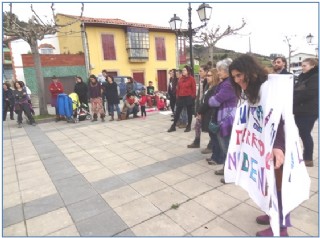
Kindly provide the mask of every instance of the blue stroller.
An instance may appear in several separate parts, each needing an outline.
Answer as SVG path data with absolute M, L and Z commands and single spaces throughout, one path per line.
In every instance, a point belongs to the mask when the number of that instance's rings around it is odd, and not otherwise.
M 66 118 L 67 122 L 74 122 L 74 121 L 72 117 L 73 116 L 72 99 L 66 94 L 59 94 L 57 98 L 57 108 L 58 114 L 61 118 L 62 117 Z

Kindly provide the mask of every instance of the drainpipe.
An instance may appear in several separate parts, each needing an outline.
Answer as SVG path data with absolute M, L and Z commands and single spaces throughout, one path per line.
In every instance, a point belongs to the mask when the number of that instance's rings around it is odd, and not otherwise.
M 83 46 L 85 59 L 86 73 L 87 78 L 89 77 L 90 73 L 90 63 L 88 43 L 87 39 L 87 35 L 85 29 L 84 22 L 82 22 L 81 25 L 81 34 Z

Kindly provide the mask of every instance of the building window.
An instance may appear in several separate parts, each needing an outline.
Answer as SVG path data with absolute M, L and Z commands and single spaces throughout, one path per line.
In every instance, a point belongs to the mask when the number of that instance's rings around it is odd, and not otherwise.
M 156 52 L 156 56 L 157 60 L 166 60 L 166 56 L 165 41 L 163 37 L 157 37 L 155 38 Z
M 41 48 L 40 50 L 40 54 L 53 54 L 53 49 L 51 48 Z
M 187 62 L 186 55 L 186 42 L 185 37 L 178 37 L 178 42 L 179 58 L 179 63 L 181 64 L 185 64 Z
M 115 48 L 114 41 L 114 36 L 110 34 L 103 34 L 102 37 L 102 42 L 103 54 L 104 60 L 116 60 Z
M 128 27 L 127 30 L 126 42 L 126 46 L 130 60 L 147 60 L 148 58 L 148 53 L 150 45 L 149 42 L 149 33 L 148 29 L 142 28 L 138 28 Z

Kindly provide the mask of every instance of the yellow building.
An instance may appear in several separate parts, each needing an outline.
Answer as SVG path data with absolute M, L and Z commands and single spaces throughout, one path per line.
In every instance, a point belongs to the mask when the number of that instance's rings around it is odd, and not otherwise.
M 135 80 L 148 86 L 148 81 L 153 81 L 155 88 L 161 91 L 167 91 L 167 86 L 168 70 L 177 67 L 176 62 L 176 37 L 175 32 L 168 27 L 163 27 L 146 24 L 132 23 L 117 19 L 106 19 L 98 18 L 80 17 L 62 14 L 57 14 L 58 25 L 63 25 L 70 24 L 62 29 L 58 34 L 59 43 L 61 53 L 69 54 L 80 53 L 84 53 L 85 55 L 88 74 L 92 74 L 99 75 L 103 69 L 106 69 L 110 75 L 127 76 L 132 76 Z

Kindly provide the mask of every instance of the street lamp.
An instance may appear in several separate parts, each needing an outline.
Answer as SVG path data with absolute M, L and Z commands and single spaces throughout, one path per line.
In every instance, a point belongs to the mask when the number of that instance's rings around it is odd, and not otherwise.
M 189 48 L 190 54 L 190 64 L 192 71 L 192 75 L 194 75 L 194 65 L 192 43 L 193 34 L 197 32 L 198 30 L 207 25 L 207 21 L 211 18 L 212 8 L 210 5 L 205 3 L 201 4 L 197 10 L 199 17 L 201 22 L 204 22 L 204 24 L 196 28 L 192 29 L 191 12 L 192 8 L 191 7 L 191 3 L 189 3 L 188 12 L 188 30 L 189 44 L 190 50 Z M 181 19 L 174 14 L 174 17 L 169 21 L 171 29 L 177 32 L 179 31 L 181 27 Z M 177 28 L 177 26 L 180 26 L 180 28 Z
M 309 35 L 306 36 L 307 43 L 310 45 L 314 45 L 317 47 L 315 49 L 316 53 L 316 57 L 318 57 L 318 48 L 317 44 L 313 43 L 312 42 L 314 37 L 310 32 Z

